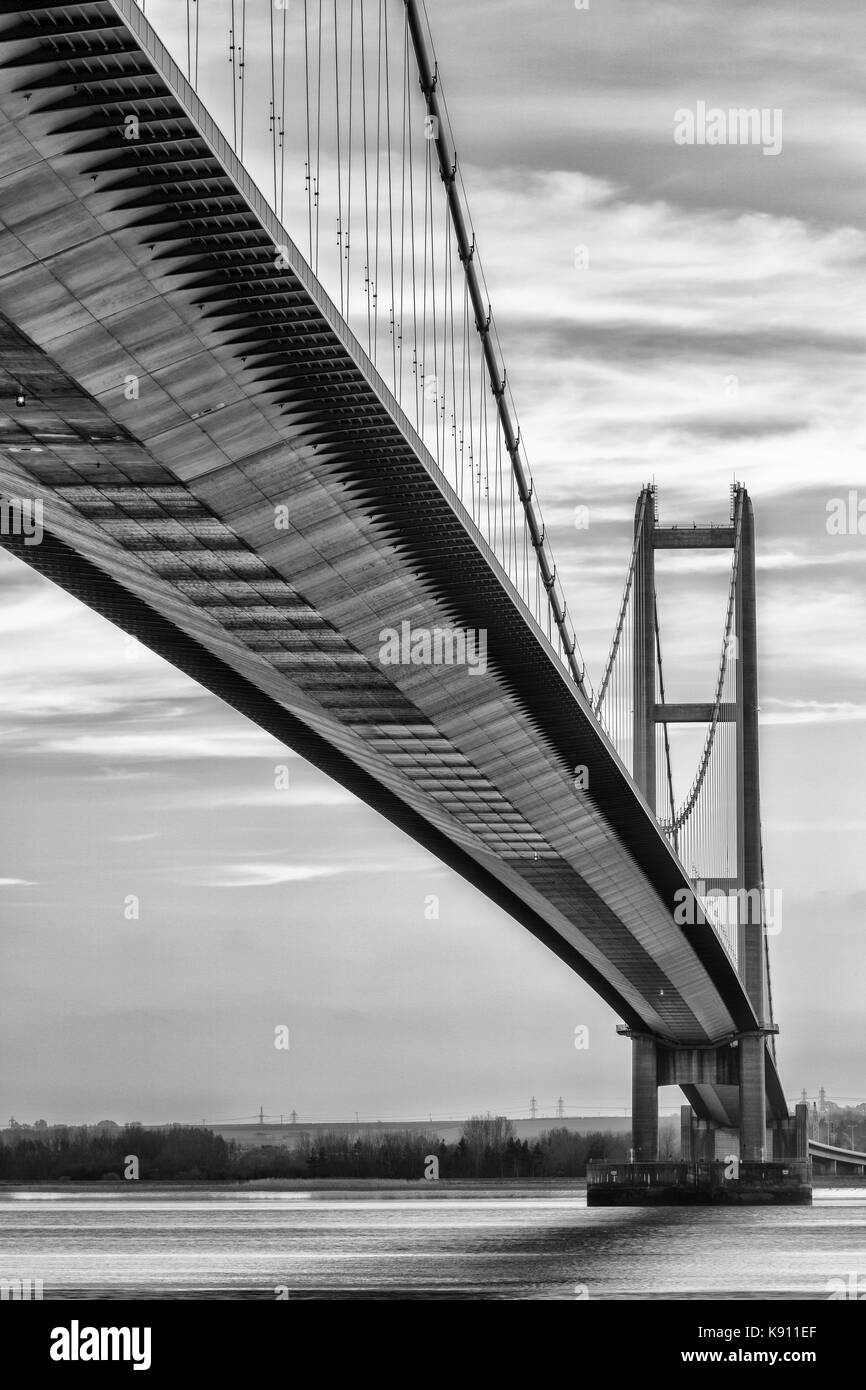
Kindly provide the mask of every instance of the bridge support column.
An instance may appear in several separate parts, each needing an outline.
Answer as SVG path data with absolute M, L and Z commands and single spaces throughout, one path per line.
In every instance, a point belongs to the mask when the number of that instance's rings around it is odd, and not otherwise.
M 655 626 L 656 596 L 653 539 L 655 526 L 655 493 L 653 488 L 645 488 L 638 500 L 635 521 L 635 534 L 639 541 L 634 575 L 635 614 L 633 661 L 634 698 L 633 703 L 633 777 L 654 814 L 656 810 L 655 712 L 657 692 L 656 667 L 656 633 Z
M 807 1160 L 809 1156 L 808 1105 L 802 1102 L 796 1104 L 795 1113 L 796 1157 L 800 1160 Z
M 680 1121 L 681 1159 L 685 1162 L 691 1162 L 695 1160 L 695 1115 L 690 1105 L 682 1105 L 680 1109 Z
M 760 1161 L 766 1159 L 766 1096 L 765 1073 L 765 1040 L 763 1032 L 756 1032 L 741 1036 L 739 1042 L 740 1155 L 742 1159 Z
M 635 1161 L 658 1162 L 658 1064 L 656 1041 L 645 1034 L 633 1034 L 632 1039 L 632 1139 Z
M 759 775 L 758 684 L 755 532 L 751 500 L 743 493 L 741 500 L 741 542 L 736 594 L 736 628 L 738 637 L 736 746 L 737 750 L 737 846 L 738 888 L 742 891 L 738 901 L 738 970 L 761 1026 L 767 1023 L 768 985 L 766 967 L 765 927 L 762 902 L 763 874 L 761 838 Z
M 807 1161 L 809 1157 L 809 1117 L 808 1104 L 798 1103 L 795 1108 L 794 1115 L 786 1118 L 775 1118 L 772 1123 L 772 1153 L 768 1156 L 775 1160 L 792 1160 Z

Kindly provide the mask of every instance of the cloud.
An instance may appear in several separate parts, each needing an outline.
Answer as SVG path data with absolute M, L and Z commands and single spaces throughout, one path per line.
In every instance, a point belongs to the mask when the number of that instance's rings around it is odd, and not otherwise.
M 861 721 L 866 719 L 866 705 L 840 701 L 828 702 L 788 700 L 769 698 L 762 703 L 761 716 L 761 725 L 785 725 Z
M 294 882 L 301 882 L 335 876 L 345 871 L 341 866 L 335 865 L 322 866 L 312 865 L 256 864 L 228 864 L 212 871 L 206 876 L 194 881 L 197 886 L 219 888 L 267 887 Z
M 209 734 L 185 728 L 164 731 L 155 729 L 139 732 L 98 731 L 50 737 L 43 740 L 42 747 L 48 753 L 62 753 L 85 757 L 180 761 L 199 760 L 247 759 L 266 756 L 270 750 L 272 756 L 291 756 L 272 737 L 251 724 L 248 728 L 229 729 L 214 727 Z
M 216 791 L 213 795 L 192 793 L 179 795 L 173 804 L 180 807 L 197 808 L 262 808 L 270 810 L 293 810 L 301 807 L 354 808 L 361 804 L 358 798 L 337 783 L 324 781 L 320 784 L 299 784 L 291 779 L 288 788 L 281 790 L 273 786 L 273 772 L 268 772 L 272 785 L 255 788 L 243 788 Z
M 850 819 L 787 821 L 772 819 L 772 829 L 774 833 L 788 833 L 829 834 L 835 836 L 840 834 L 861 833 L 866 830 L 866 820 L 858 821 Z
M 432 877 L 443 871 L 431 857 L 408 851 L 397 859 L 385 860 L 348 852 L 340 862 L 290 864 L 270 862 L 259 863 L 251 862 L 225 864 L 205 871 L 199 871 L 200 876 L 190 880 L 194 886 L 217 888 L 267 887 L 287 883 L 364 874 L 396 878 L 420 872 Z

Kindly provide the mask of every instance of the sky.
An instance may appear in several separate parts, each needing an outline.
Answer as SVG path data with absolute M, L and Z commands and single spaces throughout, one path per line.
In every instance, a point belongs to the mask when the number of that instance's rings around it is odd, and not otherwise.
M 779 1062 L 786 1093 L 866 1100 L 866 856 L 866 516 L 831 535 L 827 508 L 866 500 L 862 352 L 864 344 L 864 92 L 856 72 L 865 26 L 859 4 L 592 1 L 584 11 L 563 0 L 428 0 L 429 21 L 513 393 L 568 604 L 592 678 L 602 670 L 629 557 L 634 502 L 643 483 L 656 481 L 662 522 L 726 521 L 733 479 L 749 487 L 757 523 L 763 829 L 767 887 L 782 894 L 782 930 L 770 941 Z M 608 1006 L 531 936 L 400 832 L 179 673 L 16 560 L 0 551 L 0 764 L 5 810 L 0 823 L 0 1116 L 54 1121 L 234 1119 L 259 1112 L 318 1118 L 415 1118 L 538 1109 L 583 1113 L 629 1106 L 629 1052 Z M 684 554 L 659 560 L 661 616 L 669 699 L 709 699 L 724 620 L 728 557 Z M 676 144 L 675 112 L 699 104 L 781 111 L 782 147 Z M 217 83 L 224 6 L 215 5 L 202 70 Z M 182 54 L 169 0 L 149 0 L 146 11 Z M 269 150 L 256 126 L 246 156 L 264 182 Z M 423 915 L 429 893 L 440 898 L 438 921 Z M 589 507 L 589 527 L 574 528 L 574 507 Z M 574 1049 L 576 1026 L 589 1028 L 590 1047 Z M 289 1028 L 289 1050 L 273 1047 L 278 1027 Z M 129 895 L 139 898 L 139 918 L 124 915 Z

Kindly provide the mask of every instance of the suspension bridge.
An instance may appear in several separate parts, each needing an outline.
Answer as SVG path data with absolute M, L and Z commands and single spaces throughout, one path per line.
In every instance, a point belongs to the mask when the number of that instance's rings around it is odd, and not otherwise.
M 733 486 L 727 525 L 661 525 L 655 488 L 640 491 L 623 595 L 607 664 L 593 689 L 557 573 L 503 356 L 427 18 L 416 0 L 268 3 L 189 0 L 186 6 L 118 0 L 20 5 L 1 0 L 0 18 L 0 489 L 8 520 L 0 540 L 11 551 L 303 755 L 450 865 L 546 944 L 616 1011 L 632 1044 L 634 1145 L 639 1160 L 658 1157 L 658 1086 L 678 1083 L 687 1097 L 683 1142 L 696 1159 L 737 1147 L 745 1159 L 806 1157 L 805 1117 L 790 1117 L 776 1067 L 760 825 L 754 519 L 745 487 Z M 732 565 L 716 683 L 703 705 L 668 700 L 655 581 L 656 551 L 688 548 L 729 550 Z M 679 724 L 704 726 L 704 743 L 692 781 L 676 789 L 670 731 Z M 38 500 L 42 516 L 38 544 L 24 523 Z

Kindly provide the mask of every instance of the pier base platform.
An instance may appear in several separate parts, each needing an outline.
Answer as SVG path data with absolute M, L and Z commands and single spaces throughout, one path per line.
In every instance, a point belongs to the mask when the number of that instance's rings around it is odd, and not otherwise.
M 592 1207 L 629 1205 L 652 1206 L 695 1205 L 730 1206 L 755 1205 L 812 1205 L 811 1167 L 809 1163 L 797 1160 L 770 1162 L 744 1161 L 732 1157 L 724 1161 L 637 1163 L 590 1163 L 587 1170 L 587 1205 Z

